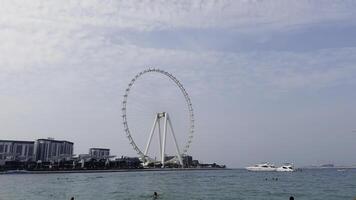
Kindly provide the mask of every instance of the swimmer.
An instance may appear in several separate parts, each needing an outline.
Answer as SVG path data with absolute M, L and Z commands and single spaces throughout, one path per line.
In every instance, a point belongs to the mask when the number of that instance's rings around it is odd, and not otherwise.
M 156 192 L 154 192 L 153 197 L 153 199 L 157 199 L 158 197 L 158 193 Z
M 72 196 L 70 200 L 74 200 L 74 196 L 73 198 Z
M 290 200 L 294 200 L 294 197 L 292 196 L 288 199 Z

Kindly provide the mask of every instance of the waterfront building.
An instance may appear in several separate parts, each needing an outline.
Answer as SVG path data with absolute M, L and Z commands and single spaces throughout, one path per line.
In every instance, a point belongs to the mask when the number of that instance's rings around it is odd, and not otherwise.
M 193 157 L 188 155 L 184 155 L 183 158 L 184 167 L 189 167 L 193 166 Z
M 135 169 L 143 167 L 142 166 L 142 164 L 139 158 L 137 157 L 129 157 L 123 156 L 120 158 L 116 158 L 115 161 L 112 162 L 115 168 L 135 168 Z
M 90 148 L 89 151 L 89 156 L 90 154 L 91 158 L 98 159 L 108 159 L 110 156 L 110 149 L 104 148 Z
M 47 138 L 49 139 L 40 139 L 36 140 L 35 145 L 35 160 L 38 162 L 57 162 L 63 160 L 69 160 L 72 158 L 73 154 L 73 149 L 74 143 L 72 142 L 61 140 L 55 140 L 51 138 Z
M 22 162 L 31 161 L 34 159 L 34 142 L 32 141 L 27 141 L 7 140 L 0 140 L 0 165 L 4 165 L 6 161 L 18 161 Z
M 192 160 L 192 165 L 190 166 L 196 167 L 200 164 L 198 160 Z

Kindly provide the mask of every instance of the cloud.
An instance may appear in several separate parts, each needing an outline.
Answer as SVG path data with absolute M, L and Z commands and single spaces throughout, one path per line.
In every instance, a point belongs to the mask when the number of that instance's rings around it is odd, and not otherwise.
M 254 0 L 236 1 L 232 0 L 222 1 L 162 1 L 158 0 L 154 1 L 126 1 L 122 0 L 118 1 L 103 1 L 95 0 L 58 2 L 37 0 L 30 3 L 21 1 L 3 2 L 0 11 L 2 13 L 4 21 L 11 20 L 15 23 L 53 20 L 59 23 L 74 23 L 86 26 L 93 26 L 110 27 L 139 30 L 139 31 L 184 28 L 207 28 L 211 27 L 222 28 L 236 28 L 243 29 L 245 25 L 250 28 L 260 26 L 266 27 L 281 26 L 289 26 L 310 23 L 314 23 L 329 20 L 341 20 L 350 19 L 356 15 L 353 11 L 356 6 L 354 1 L 311 1 L 303 0 L 286 2 L 281 0 L 274 1 L 258 0 Z
M 28 2 L 16 1 L 0 3 L 0 98 L 2 131 L 9 137 L 43 137 L 47 134 L 80 141 L 77 148 L 81 151 L 91 144 L 110 144 L 121 152 L 131 152 L 131 148 L 126 151 L 126 141 L 121 141 L 120 103 L 124 89 L 135 74 L 148 67 L 157 67 L 172 73 L 184 84 L 200 114 L 201 139 L 216 138 L 222 124 L 229 137 L 234 138 L 236 132 L 242 135 L 245 131 L 252 135 L 249 145 L 254 141 L 252 136 L 261 130 L 249 131 L 249 125 L 229 126 L 237 121 L 236 115 L 240 115 L 241 121 L 254 126 L 261 116 L 277 116 L 263 123 L 279 121 L 277 114 L 272 112 L 262 115 L 250 115 L 255 112 L 259 114 L 268 109 L 278 112 L 282 108 L 258 100 L 271 97 L 278 99 L 283 94 L 305 93 L 321 90 L 331 90 L 335 87 L 346 89 L 354 87 L 356 78 L 356 49 L 354 39 L 355 1 L 263 1 L 106 1 L 35 1 Z M 152 103 L 151 110 L 155 110 L 152 93 L 161 98 L 173 99 L 177 97 L 164 85 L 160 85 L 162 91 L 153 89 L 159 81 L 153 84 L 148 84 L 135 87 L 140 100 Z M 229 120 L 220 119 L 218 126 L 211 116 L 216 114 Z M 108 134 L 102 140 L 95 137 L 104 131 Z M 345 92 L 343 97 L 347 102 L 351 97 L 351 92 Z M 338 38 L 342 32 L 348 32 L 346 39 Z M 221 145 L 230 142 L 221 137 Z M 294 108 L 285 108 L 282 113 L 287 113 Z M 325 30 L 335 30 L 335 26 L 339 29 L 325 34 Z M 335 103 L 332 107 L 337 110 L 339 104 Z M 113 141 L 107 137 L 120 138 Z M 261 110 L 250 110 L 250 106 Z M 238 107 L 241 102 L 246 108 Z M 318 96 L 319 101 L 326 97 Z M 249 99 L 245 105 L 243 99 Z M 324 39 L 315 42 L 319 37 Z M 223 122 L 228 120 L 230 125 Z
M 9 92 L 24 89 L 24 91 L 42 90 L 49 92 L 54 89 L 65 91 L 69 89 L 92 87 L 104 87 L 102 91 L 110 92 L 125 85 L 129 80 L 136 73 L 150 66 L 164 69 L 178 75 L 185 82 L 187 81 L 192 91 L 199 93 L 213 91 L 223 92 L 232 91 L 237 93 L 246 92 L 252 89 L 257 90 L 267 89 L 274 92 L 285 91 L 292 91 L 296 89 L 305 89 L 310 90 L 324 88 L 337 85 L 347 85 L 354 84 L 354 78 L 356 73 L 355 60 L 352 55 L 356 54 L 356 48 L 341 48 L 307 52 L 260 52 L 232 53 L 208 51 L 200 52 L 185 50 L 177 50 L 146 48 L 129 45 L 103 44 L 101 40 L 96 37 L 87 37 L 89 38 L 69 42 L 67 47 L 61 53 L 66 59 L 56 61 L 52 59 L 52 63 L 40 64 L 33 68 L 22 71 L 1 74 L 2 89 Z M 32 62 L 26 60 L 27 64 Z

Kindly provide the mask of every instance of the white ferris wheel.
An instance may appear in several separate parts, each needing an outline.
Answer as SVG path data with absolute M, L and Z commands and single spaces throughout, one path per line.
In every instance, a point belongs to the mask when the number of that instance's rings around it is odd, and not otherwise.
M 183 86 L 178 80 L 178 79 L 171 74 L 165 71 L 158 69 L 147 69 L 135 75 L 128 85 L 127 89 L 125 91 L 124 97 L 122 103 L 122 120 L 123 118 L 124 131 L 129 141 L 133 148 L 137 153 L 145 166 L 152 163 L 157 164 L 161 164 L 162 168 L 164 168 L 166 164 L 171 163 L 180 164 L 183 168 L 183 156 L 185 156 L 192 142 L 194 131 L 194 114 L 192 105 L 191 100 L 187 92 Z M 189 127 L 186 142 L 183 146 L 180 146 L 178 142 L 174 131 L 172 122 L 170 117 L 168 113 L 164 111 L 158 112 L 153 116 L 154 120 L 150 132 L 147 131 L 147 142 L 144 149 L 135 142 L 128 124 L 127 116 L 128 112 L 127 107 L 128 99 L 130 91 L 133 89 L 133 85 L 144 75 L 150 73 L 157 73 L 161 75 L 170 79 L 180 90 L 184 97 L 187 108 L 189 119 Z M 160 159 L 158 159 L 149 155 L 149 150 L 152 142 L 152 138 L 156 133 L 158 136 L 159 151 Z M 172 157 L 166 157 L 167 137 L 170 132 L 173 142 L 176 155 Z

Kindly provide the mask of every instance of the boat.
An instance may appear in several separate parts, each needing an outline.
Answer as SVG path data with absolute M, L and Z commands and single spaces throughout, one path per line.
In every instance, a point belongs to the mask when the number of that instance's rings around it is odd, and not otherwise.
M 293 172 L 294 170 L 294 169 L 293 165 L 289 163 L 286 163 L 280 167 L 276 168 L 276 171 L 281 172 Z
M 261 164 L 257 164 L 253 166 L 246 167 L 245 169 L 247 169 L 249 171 L 260 171 L 267 172 L 276 171 L 276 167 L 272 164 L 267 163 L 263 163 Z

